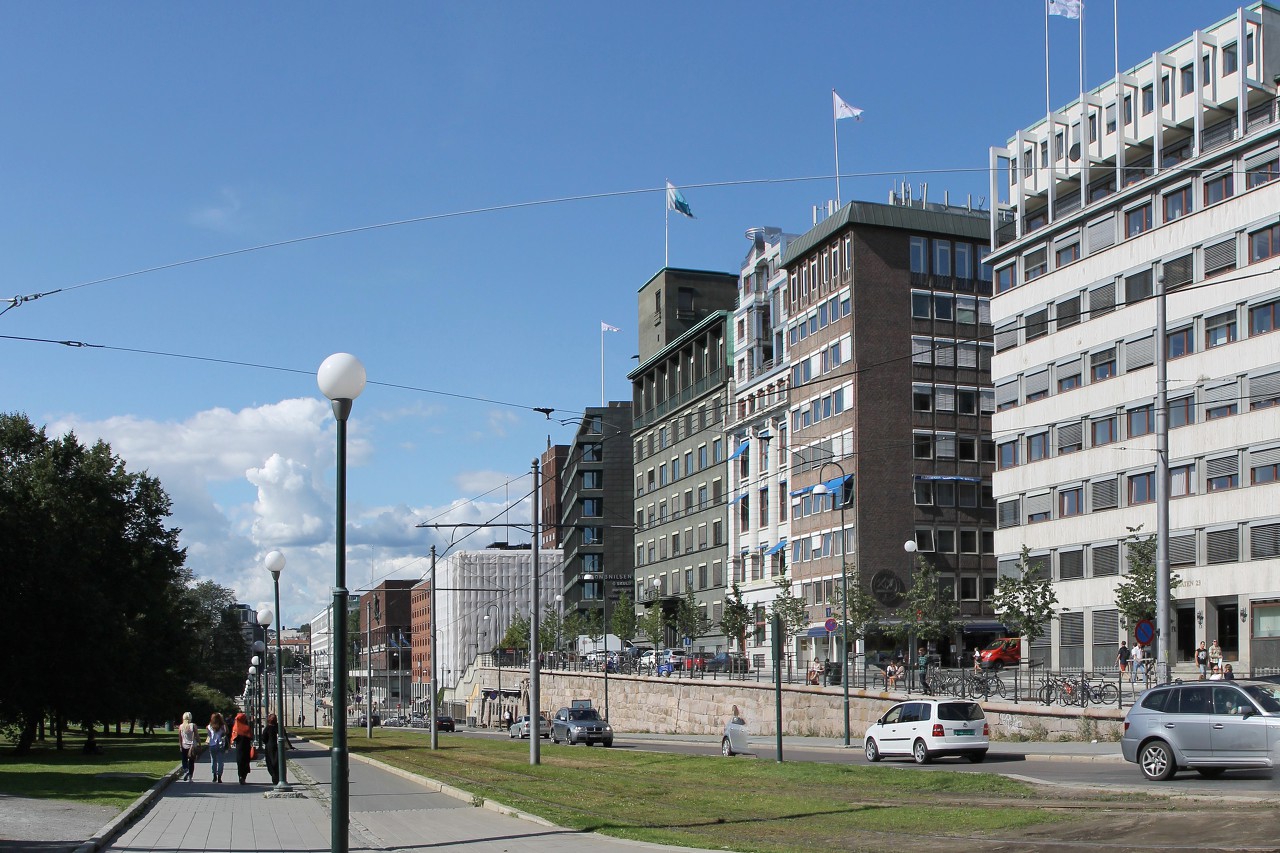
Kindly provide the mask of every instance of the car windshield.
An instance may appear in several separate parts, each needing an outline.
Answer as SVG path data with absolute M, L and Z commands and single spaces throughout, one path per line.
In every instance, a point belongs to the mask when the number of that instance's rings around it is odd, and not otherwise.
M 1005 648 L 1008 640 L 995 640 L 985 649 L 989 651 L 1001 650 Z
M 985 718 L 982 709 L 978 704 L 970 702 L 945 702 L 938 705 L 937 713 L 938 719 L 950 721 L 976 721 Z
M 569 712 L 569 720 L 600 720 L 598 713 L 593 707 L 589 709 L 571 709 Z
M 1267 685 L 1253 684 L 1245 688 L 1249 696 L 1267 713 L 1280 713 L 1280 685 Z

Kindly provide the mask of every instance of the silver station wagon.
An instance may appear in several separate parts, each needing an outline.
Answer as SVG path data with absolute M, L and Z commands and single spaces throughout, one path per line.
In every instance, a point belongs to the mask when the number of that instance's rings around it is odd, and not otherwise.
M 1275 766 L 1280 742 L 1280 685 L 1257 681 L 1208 681 L 1160 686 L 1142 694 L 1126 716 L 1121 744 L 1124 759 L 1138 764 L 1145 778 L 1163 782 L 1182 769 L 1194 769 L 1204 777 L 1217 777 L 1227 769 L 1268 768 Z

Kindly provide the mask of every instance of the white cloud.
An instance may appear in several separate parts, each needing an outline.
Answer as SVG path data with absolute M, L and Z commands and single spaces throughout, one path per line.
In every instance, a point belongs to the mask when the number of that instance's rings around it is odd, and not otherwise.
M 239 192 L 231 188 L 223 188 L 218 193 L 218 201 L 193 209 L 188 216 L 189 222 L 196 226 L 223 233 L 237 233 L 243 230 L 241 216 L 243 207 Z

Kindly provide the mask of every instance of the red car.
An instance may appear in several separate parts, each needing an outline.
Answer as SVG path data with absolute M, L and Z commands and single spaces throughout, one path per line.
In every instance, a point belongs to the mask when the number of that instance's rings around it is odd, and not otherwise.
M 701 653 L 692 653 L 685 657 L 683 668 L 687 671 L 701 671 L 706 669 L 708 659 L 707 656 Z
M 994 641 L 980 652 L 980 668 L 998 670 L 1006 666 L 1017 666 L 1021 659 L 1021 638 L 1001 638 Z

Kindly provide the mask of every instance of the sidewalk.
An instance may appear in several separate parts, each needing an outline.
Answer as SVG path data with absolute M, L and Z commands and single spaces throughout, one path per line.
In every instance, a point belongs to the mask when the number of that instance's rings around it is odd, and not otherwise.
M 297 799 L 263 797 L 270 785 L 266 771 L 256 764 L 247 786 L 210 783 L 207 765 L 200 768 L 193 783 L 171 782 L 153 806 L 104 850 L 126 853 L 145 851 L 245 851 L 302 853 L 330 850 L 330 814 L 327 803 L 330 765 L 329 750 L 309 743 L 297 743 L 290 755 L 290 781 L 295 782 L 295 767 L 316 783 L 296 785 L 308 795 Z M 427 851 L 442 848 L 489 853 L 619 853 L 639 851 L 677 851 L 689 849 L 626 841 L 547 825 L 544 821 L 514 817 L 432 790 L 424 784 L 354 757 L 350 760 L 350 851 Z

